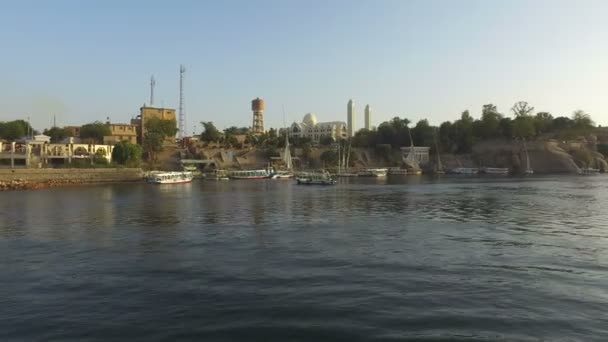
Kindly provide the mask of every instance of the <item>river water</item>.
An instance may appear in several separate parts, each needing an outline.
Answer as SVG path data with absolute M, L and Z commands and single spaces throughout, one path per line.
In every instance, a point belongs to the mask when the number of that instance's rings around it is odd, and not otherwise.
M 181 185 L 120 184 L 0 193 L 0 341 L 407 341 L 608 341 L 608 176 L 573 177 L 485 178 L 452 177 L 430 178 L 409 176 L 394 180 L 343 179 L 334 187 L 308 187 L 277 180 L 204 182 Z

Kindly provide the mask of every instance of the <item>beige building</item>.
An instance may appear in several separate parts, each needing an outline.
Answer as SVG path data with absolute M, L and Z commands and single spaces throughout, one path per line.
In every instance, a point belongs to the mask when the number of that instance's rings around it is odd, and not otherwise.
M 80 132 L 81 126 L 65 126 L 64 129 L 67 133 L 68 131 L 68 135 L 72 137 L 79 138 L 80 136 Z
M 318 122 L 314 113 L 307 113 L 304 117 L 301 123 L 293 123 L 288 130 L 288 136 L 291 138 L 302 138 L 306 137 L 311 139 L 313 142 L 318 143 L 322 137 L 327 136 L 331 137 L 336 141 L 339 139 L 345 139 L 348 137 L 347 124 L 341 121 L 325 122 Z
M 132 124 L 120 123 L 108 123 L 107 125 L 110 129 L 111 135 L 103 137 L 103 143 L 107 145 L 114 145 L 119 142 L 125 140 L 136 145 L 137 141 L 137 126 Z
M 131 119 L 131 124 L 136 126 L 137 134 L 137 142 L 141 144 L 143 141 L 143 137 L 145 133 L 145 129 L 146 121 L 152 118 L 158 118 L 164 120 L 172 120 L 176 121 L 176 110 L 167 108 L 149 107 L 144 105 L 140 109 L 140 115 L 135 119 Z M 175 145 L 175 137 L 167 137 L 165 145 Z

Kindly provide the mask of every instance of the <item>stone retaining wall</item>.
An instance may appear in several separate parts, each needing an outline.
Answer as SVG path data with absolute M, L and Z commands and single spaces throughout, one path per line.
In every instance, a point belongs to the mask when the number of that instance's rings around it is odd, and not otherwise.
M 143 171 L 139 168 L 110 168 L 106 169 L 0 169 L 0 182 L 8 182 L 17 180 L 31 182 L 55 182 L 78 183 L 120 182 L 129 181 L 139 181 L 143 179 Z

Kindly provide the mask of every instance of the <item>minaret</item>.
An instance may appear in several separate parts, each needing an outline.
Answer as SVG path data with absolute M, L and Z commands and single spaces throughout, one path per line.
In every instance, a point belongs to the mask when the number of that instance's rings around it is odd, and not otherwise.
M 370 104 L 366 105 L 364 115 L 364 127 L 366 130 L 370 130 L 372 129 L 371 120 L 372 111 L 369 105 Z
M 348 135 L 349 137 L 353 137 L 355 132 L 355 110 L 354 103 L 352 99 L 350 99 L 347 105 L 347 127 Z

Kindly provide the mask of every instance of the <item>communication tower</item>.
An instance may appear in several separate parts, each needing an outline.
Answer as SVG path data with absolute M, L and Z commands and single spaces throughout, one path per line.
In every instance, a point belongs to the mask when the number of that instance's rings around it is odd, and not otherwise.
M 150 106 L 153 106 L 154 104 L 154 90 L 156 83 L 154 76 L 152 74 L 150 82 Z
M 186 69 L 185 69 L 184 65 L 180 65 L 180 77 L 179 92 L 180 90 L 179 97 L 179 127 L 178 125 L 179 131 L 179 138 L 182 139 L 186 136 L 186 121 L 184 107 L 184 94 L 183 83 Z

